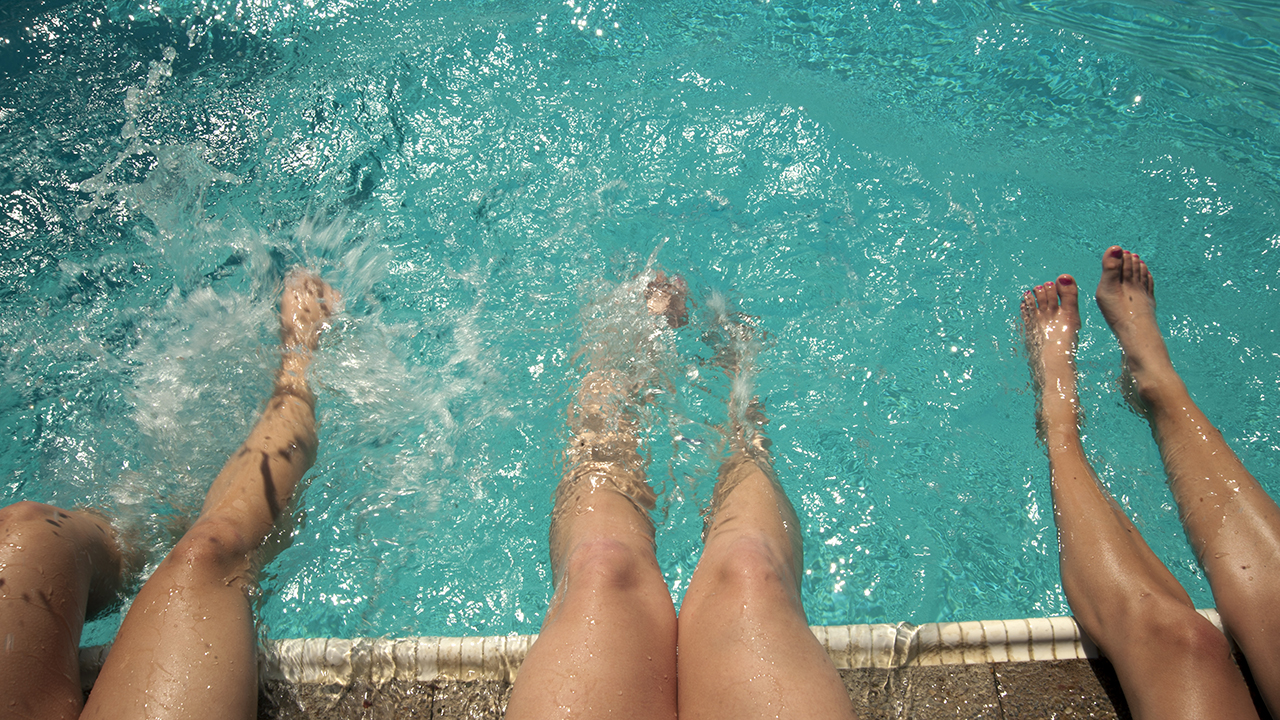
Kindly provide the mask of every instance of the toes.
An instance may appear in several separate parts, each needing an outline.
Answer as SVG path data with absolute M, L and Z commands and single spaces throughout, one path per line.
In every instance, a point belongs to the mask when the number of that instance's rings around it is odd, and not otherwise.
M 1136 256 L 1132 253 L 1128 251 L 1124 251 L 1123 257 L 1122 274 L 1122 282 L 1127 283 L 1132 283 L 1135 279 L 1135 262 Z
M 672 278 L 672 281 L 678 293 L 682 295 L 687 295 L 688 291 L 688 285 L 683 276 L 677 275 Z
M 1135 254 L 1134 256 L 1135 268 L 1135 282 L 1146 291 L 1150 292 L 1152 277 L 1146 263 Z
M 1048 308 L 1048 298 L 1047 289 L 1049 284 L 1045 283 L 1034 287 L 1033 291 L 1037 305 L 1040 310 L 1044 310 Z
M 1073 277 L 1068 274 L 1062 274 L 1058 278 L 1055 284 L 1059 300 L 1061 306 L 1074 312 L 1078 312 L 1078 287 Z
M 1059 304 L 1058 297 L 1058 290 L 1056 284 L 1053 282 L 1044 283 L 1046 302 L 1045 310 L 1056 310 Z
M 1021 300 L 1020 308 L 1024 326 L 1029 326 L 1036 310 L 1036 300 L 1033 291 L 1029 290 L 1023 292 Z
M 670 327 L 678 328 L 688 324 L 688 312 L 687 301 L 688 285 L 681 275 L 668 276 L 659 269 L 654 277 L 645 288 L 644 295 L 649 312 L 654 315 L 666 315 Z
M 1104 253 L 1102 259 L 1102 263 L 1104 275 L 1108 273 L 1116 273 L 1122 269 L 1125 252 L 1120 246 L 1115 245 L 1108 248 Z

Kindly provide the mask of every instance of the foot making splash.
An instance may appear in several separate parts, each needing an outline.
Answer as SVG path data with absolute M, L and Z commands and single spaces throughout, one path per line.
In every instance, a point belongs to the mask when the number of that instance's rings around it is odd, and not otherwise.
M 688 324 L 687 287 L 681 278 L 649 271 L 619 287 L 584 314 L 583 378 L 570 412 L 571 437 L 552 515 L 550 539 L 554 592 L 542 631 L 520 669 L 507 710 L 508 719 L 560 717 L 663 718 L 853 718 L 852 707 L 835 667 L 808 627 L 800 597 L 800 536 L 795 514 L 774 473 L 761 428 L 765 418 L 749 392 L 751 328 L 721 306 L 715 313 L 716 364 L 729 373 L 733 389 L 727 404 L 725 452 L 707 519 L 703 551 L 677 617 L 670 593 L 656 559 L 654 527 L 649 515 L 656 499 L 639 446 L 638 425 L 656 394 L 669 391 L 660 368 L 676 331 Z
M 143 586 L 132 603 L 86 703 L 81 687 L 78 647 L 85 618 L 112 604 L 125 581 L 126 554 L 114 529 L 94 512 L 64 510 L 40 503 L 20 502 L 0 510 L 0 635 L 6 639 L 0 659 L 0 715 L 16 717 L 74 719 L 132 717 L 255 718 L 258 695 L 257 644 L 250 591 L 256 581 L 255 554 L 292 498 L 296 485 L 314 461 L 317 446 L 314 403 L 305 375 L 327 320 L 341 299 L 322 279 L 298 269 L 286 281 L 281 302 L 281 361 L 271 397 L 250 435 L 213 480 L 198 518 Z
M 1077 284 L 1070 275 L 1024 293 L 1021 308 L 1030 365 L 1039 396 L 1037 426 L 1049 457 L 1063 587 L 1078 622 L 1114 665 L 1134 717 L 1258 717 L 1247 687 L 1222 634 L 1195 611 L 1188 595 L 1146 544 L 1135 526 L 1097 479 L 1080 443 L 1075 357 L 1080 321 Z M 1260 692 L 1273 711 L 1280 708 L 1280 624 L 1272 617 L 1280 599 L 1280 510 L 1242 465 L 1194 402 L 1174 368 L 1156 320 L 1153 276 L 1139 256 L 1114 246 L 1104 253 L 1096 301 L 1124 351 L 1123 383 L 1130 402 L 1149 420 L 1188 536 L 1207 574 L 1223 623 L 1244 652 Z

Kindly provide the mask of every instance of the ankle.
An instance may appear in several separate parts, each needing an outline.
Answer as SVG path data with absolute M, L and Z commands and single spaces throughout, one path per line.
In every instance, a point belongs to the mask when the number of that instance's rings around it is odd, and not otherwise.
M 307 404 L 314 407 L 314 398 L 306 378 L 306 374 L 311 358 L 290 353 L 284 356 L 274 384 L 273 396 L 290 396 L 302 400 Z
M 1153 359 L 1147 358 L 1140 360 L 1130 355 L 1125 355 L 1124 371 L 1134 383 L 1135 388 L 1144 401 L 1159 400 L 1161 395 L 1171 392 L 1185 392 L 1185 387 L 1180 376 L 1166 357 Z
M 1057 454 L 1065 452 L 1074 452 L 1081 446 L 1080 433 L 1076 426 L 1072 425 L 1067 427 L 1051 427 L 1045 430 L 1044 439 L 1048 453 L 1052 457 Z
M 1191 402 L 1188 390 L 1179 375 L 1174 371 L 1158 373 L 1146 373 L 1140 378 L 1135 375 L 1135 384 L 1138 397 L 1149 414 L 1156 415 L 1167 411 L 1181 409 Z

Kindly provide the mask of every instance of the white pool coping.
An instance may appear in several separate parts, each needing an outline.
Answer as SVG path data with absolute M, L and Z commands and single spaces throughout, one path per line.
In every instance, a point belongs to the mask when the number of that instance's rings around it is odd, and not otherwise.
M 281 681 L 297 684 L 339 684 L 429 681 L 441 679 L 513 681 L 536 635 L 512 635 L 481 637 L 416 637 L 396 639 L 366 638 L 302 638 L 266 642 L 261 650 L 259 670 L 262 681 Z M 1072 617 L 917 624 L 912 623 L 817 626 L 811 628 L 838 669 L 880 668 L 891 669 L 923 666 L 1098 658 L 1100 653 Z M 81 648 L 82 677 L 90 684 L 110 646 Z M 1198 612 L 1222 631 L 1221 619 L 1215 609 L 1202 609 Z

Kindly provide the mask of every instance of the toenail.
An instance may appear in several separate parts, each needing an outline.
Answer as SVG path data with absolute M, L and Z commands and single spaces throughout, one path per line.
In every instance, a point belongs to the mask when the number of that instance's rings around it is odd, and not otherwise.
M 1063 278 L 1059 281 L 1062 285 L 1069 286 L 1073 284 L 1073 280 L 1070 278 Z

